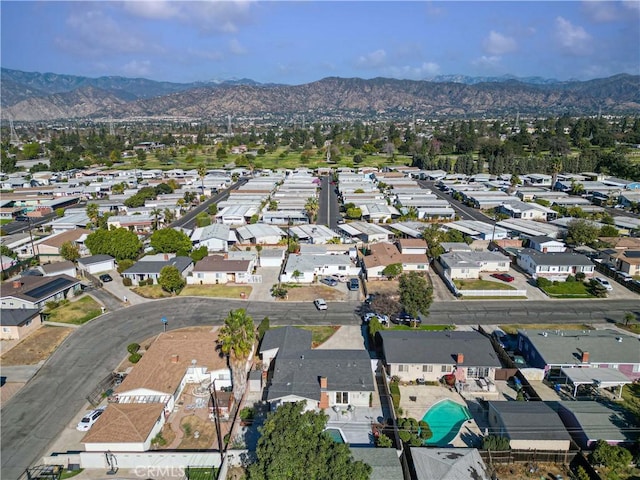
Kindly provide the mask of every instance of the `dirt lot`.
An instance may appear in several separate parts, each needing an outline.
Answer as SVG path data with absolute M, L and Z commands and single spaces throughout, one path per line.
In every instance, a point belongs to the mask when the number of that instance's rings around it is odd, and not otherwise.
M 535 465 L 531 465 L 525 463 L 499 464 L 494 465 L 498 479 L 521 480 L 543 479 L 548 480 L 555 478 L 555 475 L 561 475 L 565 478 L 569 478 L 569 470 L 561 465 L 543 463 L 539 463 Z
M 310 302 L 317 298 L 322 298 L 328 301 L 341 301 L 345 300 L 345 295 L 343 291 L 337 288 L 323 285 L 292 285 L 292 287 L 288 289 L 288 298 L 284 301 L 290 301 L 299 302 L 308 301 Z
M 61 327 L 45 325 L 37 330 L 5 354 L 0 357 L 4 366 L 22 365 L 33 365 L 45 360 L 49 357 L 68 335 L 72 333 L 72 328 Z
M 368 294 L 389 294 L 394 295 L 398 294 L 398 287 L 399 283 L 397 280 L 393 280 L 385 281 L 378 280 L 374 281 L 369 281 L 367 284 Z

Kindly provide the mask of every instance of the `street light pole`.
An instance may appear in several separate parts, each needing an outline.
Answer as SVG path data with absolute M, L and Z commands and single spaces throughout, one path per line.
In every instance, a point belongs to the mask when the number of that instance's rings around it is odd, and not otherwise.
M 221 431 L 219 413 L 219 405 L 216 392 L 215 383 L 215 378 L 210 385 L 209 389 L 210 395 L 210 399 L 212 403 L 213 407 L 214 421 L 216 429 L 216 433 L 218 440 L 218 444 L 220 455 L 221 467 L 224 460 L 224 456 L 223 441 Z

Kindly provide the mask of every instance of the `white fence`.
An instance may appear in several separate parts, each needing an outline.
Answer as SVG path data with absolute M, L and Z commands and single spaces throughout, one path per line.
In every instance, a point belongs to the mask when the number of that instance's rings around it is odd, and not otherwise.
M 216 451 L 210 452 L 183 452 L 150 451 L 146 452 L 90 452 L 68 453 L 48 456 L 43 459 L 45 464 L 66 466 L 72 464 L 78 465 L 84 469 L 98 469 L 106 471 L 110 469 L 108 454 L 117 467 L 121 469 L 130 469 L 140 472 L 160 472 L 163 468 L 169 476 L 179 476 L 170 474 L 171 471 L 175 473 L 190 467 L 200 467 L 205 468 L 212 467 L 219 468 L 221 464 L 220 453 Z M 142 478 L 154 478 L 147 475 Z
M 526 297 L 527 295 L 526 290 L 462 290 L 456 289 L 455 296 L 470 297 Z

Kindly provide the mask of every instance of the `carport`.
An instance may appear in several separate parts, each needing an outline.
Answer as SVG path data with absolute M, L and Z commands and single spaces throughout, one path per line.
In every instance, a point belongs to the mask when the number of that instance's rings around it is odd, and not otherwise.
M 605 368 L 571 368 L 563 367 L 561 373 L 566 379 L 565 384 L 570 383 L 574 386 L 573 395 L 575 399 L 577 390 L 580 385 L 592 385 L 598 388 L 606 388 L 619 386 L 618 398 L 621 398 L 622 387 L 626 384 L 631 384 L 632 382 L 626 375 L 615 369 Z

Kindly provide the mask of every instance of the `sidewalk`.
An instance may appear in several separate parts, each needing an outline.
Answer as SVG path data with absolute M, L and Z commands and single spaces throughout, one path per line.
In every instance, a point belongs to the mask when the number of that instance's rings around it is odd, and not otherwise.
M 115 269 L 108 272 L 113 280 L 110 282 L 103 283 L 103 289 L 109 292 L 122 301 L 126 298 L 126 304 L 133 305 L 145 303 L 151 301 L 151 300 L 140 296 L 135 293 L 129 288 L 123 285 L 121 276 Z

